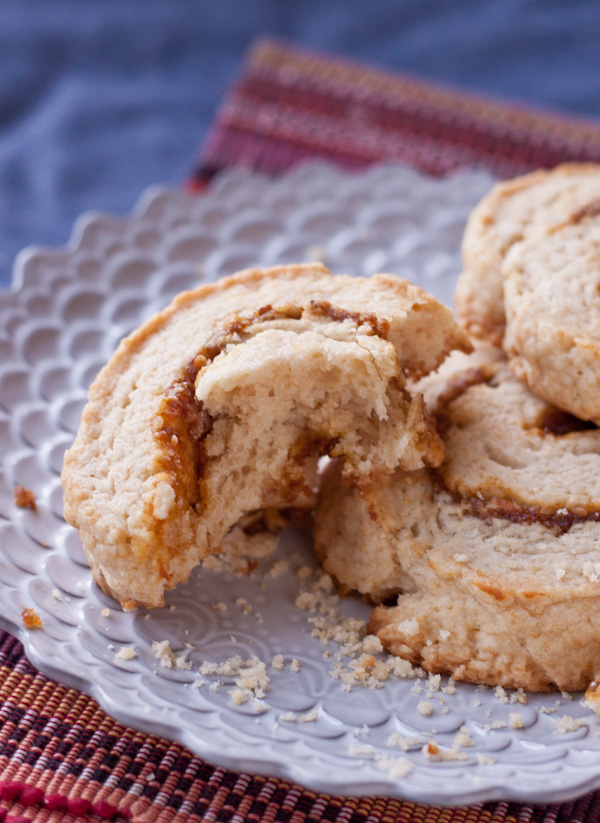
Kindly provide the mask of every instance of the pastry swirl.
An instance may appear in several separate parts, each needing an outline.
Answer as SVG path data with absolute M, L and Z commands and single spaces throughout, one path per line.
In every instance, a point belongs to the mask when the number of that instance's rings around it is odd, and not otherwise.
M 171 305 L 124 340 L 92 385 L 76 441 L 66 455 L 62 477 L 66 519 L 77 528 L 96 581 L 126 608 L 162 606 L 165 591 L 187 578 L 193 566 L 218 549 L 228 532 L 244 517 L 264 509 L 308 506 L 312 501 L 311 480 L 315 459 L 324 454 L 342 457 L 346 482 L 376 481 L 401 465 L 410 470 L 441 462 L 444 447 L 424 409 L 422 398 L 407 393 L 406 378 L 431 372 L 452 348 L 470 348 L 448 309 L 425 292 L 388 274 L 366 279 L 333 275 L 320 264 L 249 270 L 178 296 Z
M 486 345 L 470 356 L 452 355 L 439 371 L 419 384 L 439 424 L 447 455 L 441 466 L 411 473 L 399 470 L 387 481 L 354 489 L 344 486 L 334 463 L 327 471 L 316 514 L 315 543 L 323 566 L 346 589 L 354 589 L 380 604 L 370 618 L 370 627 L 387 649 L 432 671 L 451 673 L 456 679 L 533 691 L 582 689 L 600 674 L 600 429 L 560 413 L 536 396 L 513 375 L 502 352 Z

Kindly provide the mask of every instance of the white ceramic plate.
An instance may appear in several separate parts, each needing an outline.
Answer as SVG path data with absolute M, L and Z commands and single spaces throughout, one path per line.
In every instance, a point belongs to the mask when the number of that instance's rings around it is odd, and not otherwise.
M 557 802 L 600 786 L 600 740 L 597 721 L 577 702 L 551 696 L 530 697 L 526 705 L 499 702 L 493 692 L 458 683 L 455 695 L 415 693 L 415 681 L 391 678 L 378 691 L 359 686 L 343 693 L 306 617 L 294 604 L 300 585 L 293 571 L 303 564 L 314 565 L 310 549 L 297 534 L 287 534 L 276 554 L 249 577 L 201 570 L 172 594 L 163 610 L 124 614 L 91 581 L 76 533 L 62 520 L 62 495 L 59 478 L 63 454 L 74 436 L 90 382 L 122 336 L 162 306 L 178 291 L 248 266 L 321 258 L 334 270 L 361 275 L 388 270 L 407 277 L 450 303 L 459 266 L 459 243 L 467 214 L 493 181 L 486 173 L 470 172 L 435 181 L 401 167 L 385 166 L 355 176 L 322 164 L 306 166 L 278 181 L 239 172 L 223 174 L 206 197 L 156 189 L 147 192 L 130 220 L 87 213 L 79 220 L 66 250 L 28 249 L 17 260 L 14 291 L 0 296 L 0 447 L 3 457 L 0 484 L 0 623 L 23 641 L 29 658 L 46 674 L 93 695 L 108 712 L 126 724 L 178 740 L 203 757 L 226 767 L 287 777 L 315 790 L 346 794 L 387 794 L 430 803 L 461 804 L 501 798 L 535 802 Z M 270 681 L 261 713 L 249 702 L 237 707 L 230 696 L 231 678 L 207 678 L 206 686 L 192 687 L 202 661 L 219 662 L 234 654 L 256 655 L 267 664 Z M 431 740 L 448 749 L 462 725 L 466 725 L 474 745 L 463 749 L 466 760 L 431 763 L 416 744 L 407 753 L 387 744 L 391 733 Z M 161 668 L 150 646 L 165 639 L 177 653 L 185 651 L 192 670 Z M 38 511 L 16 508 L 12 488 L 19 483 L 34 490 Z M 43 621 L 42 629 L 26 631 L 20 614 L 23 606 L 34 608 Z M 584 717 L 583 726 L 565 735 L 555 729 L 558 716 Z M 345 599 L 342 612 L 364 618 L 368 610 L 359 600 Z M 289 559 L 289 570 L 277 576 L 267 575 L 275 560 Z M 287 658 L 283 672 L 270 668 L 270 660 L 279 652 Z M 394 761 L 405 756 L 413 768 L 402 778 Z M 129 661 L 115 657 L 121 646 L 134 648 L 137 656 Z M 434 707 L 429 717 L 416 710 L 423 698 Z M 523 728 L 511 728 L 510 713 L 519 712 Z M 242 596 L 253 606 L 250 614 L 234 601 Z M 301 723 L 298 716 L 316 710 L 318 718 Z M 300 672 L 289 670 L 292 657 L 300 660 Z M 280 719 L 293 711 L 295 723 Z M 209 683 L 223 681 L 215 691 Z

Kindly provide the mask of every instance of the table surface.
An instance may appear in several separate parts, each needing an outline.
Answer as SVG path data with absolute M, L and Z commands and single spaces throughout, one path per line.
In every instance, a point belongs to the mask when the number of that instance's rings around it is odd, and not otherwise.
M 184 180 L 229 85 L 238 74 L 250 43 L 259 35 L 273 35 L 303 47 L 336 54 L 496 98 L 591 118 L 600 112 L 600 4 L 584 1 L 500 0 L 491 4 L 470 1 L 395 0 L 332 0 L 285 4 L 270 0 L 248 0 L 242 6 L 230 0 L 171 0 L 129 0 L 125 3 L 90 0 L 84 4 L 71 0 L 31 0 L 0 4 L 0 287 L 8 285 L 14 255 L 28 244 L 64 245 L 75 217 L 89 208 L 125 215 L 145 187 L 158 181 L 176 186 Z

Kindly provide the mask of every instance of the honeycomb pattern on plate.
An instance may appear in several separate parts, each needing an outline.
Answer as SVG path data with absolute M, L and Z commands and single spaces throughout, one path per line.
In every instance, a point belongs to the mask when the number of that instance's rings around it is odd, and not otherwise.
M 295 606 L 297 594 L 318 579 L 316 570 L 306 583 L 295 574 L 302 567 L 315 567 L 310 548 L 299 534 L 289 533 L 251 575 L 202 568 L 172 594 L 163 610 L 125 614 L 92 583 L 77 535 L 63 520 L 59 475 L 64 451 L 73 439 L 89 385 L 122 336 L 166 304 L 177 292 L 248 266 L 321 259 L 335 271 L 361 275 L 387 270 L 408 278 L 450 303 L 460 262 L 460 241 L 467 214 L 493 181 L 483 172 L 471 172 L 436 181 L 399 166 L 382 166 L 356 176 L 323 164 L 310 164 L 276 181 L 243 172 L 224 173 L 204 198 L 161 189 L 147 191 L 131 219 L 86 213 L 77 223 L 69 246 L 62 250 L 27 248 L 16 261 L 14 291 L 0 296 L 0 445 L 4 456 L 0 478 L 0 622 L 22 639 L 33 662 L 52 677 L 92 693 L 110 713 L 128 724 L 181 741 L 202 756 L 222 765 L 288 777 L 312 788 L 337 793 L 382 793 L 438 803 L 468 803 L 500 797 L 549 802 L 599 787 L 600 738 L 593 718 L 576 702 L 554 696 L 530 697 L 526 705 L 499 701 L 492 691 L 461 684 L 449 695 L 427 680 L 390 677 L 377 689 L 355 686 L 348 692 L 329 674 L 336 666 L 351 667 L 334 641 L 325 647 L 311 633 L 310 613 Z M 234 655 L 263 660 L 269 681 L 266 688 L 236 705 L 234 675 L 198 674 L 203 662 L 221 663 Z M 449 750 L 461 726 L 466 726 L 473 745 L 461 747 L 463 759 L 432 763 L 421 750 L 429 739 Z M 12 498 L 15 484 L 33 489 L 38 509 L 19 509 Z M 584 718 L 584 724 L 567 734 L 556 734 L 556 718 L 564 714 Z M 368 608 L 349 597 L 338 605 L 342 615 L 365 619 Z M 26 631 L 20 614 L 23 607 L 33 608 L 43 621 L 42 629 Z M 400 737 L 410 740 L 407 752 L 398 747 Z M 171 668 L 161 665 L 160 648 Z

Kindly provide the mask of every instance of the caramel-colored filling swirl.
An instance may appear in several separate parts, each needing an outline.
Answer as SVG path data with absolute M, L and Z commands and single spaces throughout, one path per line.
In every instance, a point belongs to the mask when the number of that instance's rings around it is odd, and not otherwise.
M 588 218 L 595 217 L 600 215 L 600 198 L 596 198 L 571 215 L 566 224 L 577 224 Z
M 582 506 L 576 510 L 561 506 L 553 508 L 538 506 L 508 498 L 467 495 L 450 488 L 444 478 L 444 465 L 438 470 L 430 470 L 435 490 L 448 493 L 456 504 L 460 505 L 465 514 L 484 520 L 496 518 L 527 525 L 538 523 L 562 533 L 567 532 L 574 524 L 588 522 L 600 522 L 600 510 Z M 435 418 L 440 432 L 447 432 L 453 422 L 451 404 L 474 386 L 491 381 L 494 375 L 493 368 L 479 367 L 467 370 L 454 378 L 438 400 Z M 541 437 L 558 438 L 598 428 L 594 423 L 582 420 L 551 406 L 547 406 L 531 426 L 523 426 L 530 431 L 536 431 Z
M 446 486 L 440 474 L 434 470 L 430 469 L 436 493 L 447 492 L 454 502 L 461 506 L 463 512 L 467 515 L 472 516 L 484 521 L 492 519 L 500 519 L 524 525 L 540 524 L 561 533 L 567 533 L 574 524 L 588 522 L 600 522 L 600 510 L 575 512 L 563 507 L 555 510 L 550 510 L 517 501 L 499 498 L 492 498 L 488 500 L 473 496 L 466 496 L 450 489 Z
M 300 320 L 306 311 L 312 315 L 329 318 L 335 322 L 351 321 L 358 326 L 366 326 L 370 333 L 386 339 L 390 324 L 371 313 L 351 312 L 325 301 L 311 301 L 307 308 L 292 304 L 276 307 L 268 304 L 247 315 L 232 315 L 212 338 L 206 342 L 164 394 L 156 417 L 155 436 L 160 445 L 161 463 L 159 470 L 169 474 L 178 500 L 193 507 L 200 514 L 208 502 L 203 498 L 202 481 L 205 458 L 204 442 L 212 429 L 213 422 L 194 393 L 198 376 L 231 342 L 239 342 L 240 336 L 255 324 L 281 320 Z M 289 458 L 296 466 L 310 456 L 328 453 L 335 447 L 337 441 L 324 438 L 317 433 L 311 433 L 301 440 Z M 304 486 L 304 475 L 292 466 L 288 483 L 287 495 L 291 501 Z
M 199 479 L 202 475 L 204 460 L 203 442 L 211 428 L 212 422 L 209 416 L 204 413 L 202 403 L 195 397 L 195 382 L 198 371 L 198 365 L 196 359 L 187 365 L 181 378 L 172 384 L 164 394 L 156 421 L 155 436 L 161 447 L 161 469 L 171 475 L 177 499 L 185 501 L 196 508 L 200 502 L 201 494 Z
M 593 430 L 599 428 L 596 424 L 590 421 L 585 421 L 576 417 L 571 414 L 552 407 L 548 407 L 536 422 L 534 428 L 538 428 L 542 434 L 560 437 L 577 432 Z

